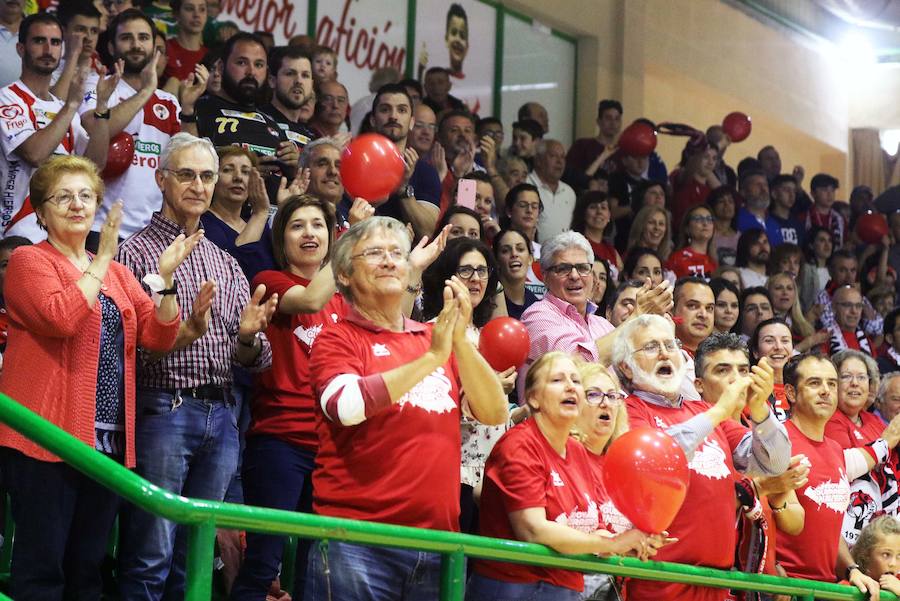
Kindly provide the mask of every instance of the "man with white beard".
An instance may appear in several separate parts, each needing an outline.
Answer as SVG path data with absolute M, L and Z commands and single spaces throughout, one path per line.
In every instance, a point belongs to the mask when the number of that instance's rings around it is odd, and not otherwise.
M 733 567 L 735 542 L 735 488 L 732 474 L 735 470 L 751 475 L 776 475 L 788 468 L 791 452 L 787 433 L 770 412 L 767 400 L 772 391 L 772 380 L 759 371 L 743 375 L 723 392 L 716 405 L 697 400 L 685 400 L 679 392 L 687 372 L 673 323 L 664 317 L 649 314 L 636 317 L 621 326 L 612 349 L 613 366 L 629 396 L 626 401 L 631 428 L 648 427 L 661 430 L 672 436 L 684 451 L 689 461 L 690 477 L 686 500 L 667 531 L 679 541 L 661 549 L 655 559 L 725 569 Z M 626 586 L 629 601 L 672 599 L 692 601 L 721 601 L 726 598 L 727 590 L 668 583 L 630 580 Z M 752 431 L 728 418 L 744 409 L 745 405 L 749 407 Z

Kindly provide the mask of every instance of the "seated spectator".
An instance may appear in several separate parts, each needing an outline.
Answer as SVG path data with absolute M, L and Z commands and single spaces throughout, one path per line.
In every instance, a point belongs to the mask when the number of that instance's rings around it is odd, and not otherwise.
M 655 287 L 666 280 L 661 261 L 659 255 L 653 249 L 642 247 L 634 247 L 629 253 L 624 263 L 623 269 L 620 275 L 620 281 L 635 280 L 643 282 L 650 280 L 651 287 Z
M 667 192 L 665 184 L 655 181 L 644 181 L 641 185 L 634 189 L 630 201 L 630 205 L 633 213 L 636 214 L 645 206 L 654 206 L 662 208 L 666 208 L 667 204 Z
M 535 150 L 534 169 L 526 180 L 537 188 L 544 208 L 540 218 L 538 229 L 542 238 L 548 239 L 568 229 L 576 201 L 575 192 L 571 187 L 560 179 L 564 170 L 565 148 L 560 142 L 550 139 L 543 139 L 538 142 Z
M 782 242 L 802 246 L 804 239 L 804 233 L 803 225 L 794 219 L 792 211 L 797 199 L 797 182 L 793 175 L 780 174 L 770 184 L 771 203 L 769 210 L 768 217 L 779 226 Z
M 474 181 L 475 187 L 474 209 L 481 221 L 485 234 L 485 241 L 490 242 L 501 228 L 498 222 L 499 217 L 502 213 L 497 206 L 495 194 L 495 188 L 491 183 L 491 178 L 486 172 L 475 171 L 466 175 L 464 179 Z M 454 204 L 459 201 L 455 199 Z M 503 189 L 507 190 L 504 184 Z
M 871 288 L 866 297 L 870 302 L 875 310 L 880 315 L 885 316 L 895 309 L 896 293 L 894 287 L 880 286 L 876 286 Z
M 607 301 L 612 292 L 610 283 L 615 281 L 612 275 L 611 266 L 603 259 L 595 256 L 592 268 L 594 279 L 594 285 L 590 297 L 592 302 L 597 306 L 596 314 L 604 317 L 606 313 Z
M 767 277 L 767 267 L 770 257 L 771 248 L 768 237 L 765 231 L 759 228 L 753 228 L 742 233 L 738 243 L 735 263 L 740 272 L 744 287 L 757 287 L 766 285 Z
M 749 340 L 759 323 L 774 317 L 772 306 L 771 296 L 764 286 L 744 288 L 740 298 L 740 316 L 735 330 L 745 341 Z
M 218 148 L 219 171 L 210 208 L 200 219 L 206 238 L 237 259 L 247 279 L 252 280 L 258 272 L 273 269 L 276 265 L 272 248 L 272 235 L 269 225 L 269 213 L 271 205 L 265 187 L 265 183 L 257 170 L 258 160 L 254 154 L 238 145 Z M 282 203 L 293 194 L 302 194 L 304 183 L 296 181 L 290 190 L 285 181 L 279 192 L 278 205 Z M 245 219 L 243 213 L 247 203 L 250 208 L 249 218 Z
M 447 167 L 446 174 L 441 181 L 442 187 L 441 210 L 446 210 L 452 198 L 451 193 L 460 178 L 473 171 L 484 170 L 475 161 L 475 156 L 478 149 L 475 134 L 475 117 L 465 109 L 444 112 L 440 117 L 438 132 L 438 141 L 443 150 L 445 163 Z
M 792 335 L 788 326 L 782 318 L 774 317 L 759 322 L 755 328 L 747 344 L 754 364 L 765 358 L 767 363 L 772 369 L 774 373 L 773 393 L 770 399 L 770 407 L 779 422 L 784 422 L 790 418 L 790 406 L 784 391 L 783 368 L 795 352 Z
M 834 314 L 834 321 L 825 327 L 829 335 L 829 339 L 822 343 L 822 352 L 831 355 L 843 350 L 850 349 L 861 351 L 871 356 L 875 348 L 870 338 L 860 326 L 861 319 L 864 307 L 863 299 L 857 287 L 850 285 L 846 285 L 837 289 L 834 294 L 832 303 Z
M 511 144 L 507 152 L 507 157 L 515 157 L 521 159 L 526 165 L 529 172 L 534 168 L 534 159 L 537 143 L 543 138 L 544 132 L 539 123 L 530 119 L 524 119 L 513 123 Z
M 203 32 L 207 19 L 207 9 L 205 0 L 169 0 L 177 25 L 177 33 L 167 41 L 167 52 L 168 60 L 166 70 L 163 75 L 163 89 L 175 95 L 181 83 L 194 73 L 195 67 L 205 56 L 207 49 L 203 42 Z
M 685 374 L 685 366 L 672 322 L 659 315 L 641 315 L 620 327 L 614 344 L 612 363 L 628 396 L 626 403 L 631 428 L 648 427 L 664 431 L 675 438 L 688 457 L 690 473 L 687 497 L 668 530 L 678 541 L 661 550 L 657 557 L 661 560 L 728 569 L 733 565 L 736 536 L 734 527 L 735 491 L 732 474 L 737 470 L 748 475 L 776 475 L 788 468 L 791 449 L 784 429 L 771 414 L 767 402 L 772 386 L 771 371 L 760 369 L 735 379 L 734 383 L 723 388 L 716 405 L 685 399 L 679 394 Z M 665 599 L 724 599 L 725 591 L 706 591 L 691 585 L 633 580 L 627 582 L 625 590 L 629 601 Z M 749 404 L 753 430 L 748 429 L 730 418 Z M 717 537 L 709 538 L 708 532 L 715 532 Z M 704 374 L 706 363 L 698 366 Z
M 699 344 L 714 332 L 715 297 L 712 289 L 706 280 L 697 276 L 684 276 L 677 280 L 673 293 L 674 306 L 672 313 L 673 319 L 676 323 L 675 329 L 676 335 L 681 342 L 681 351 L 686 371 L 680 394 L 686 399 L 699 398 L 699 394 L 694 385 L 695 377 L 693 357 Z
M 715 277 L 710 280 L 710 285 L 713 291 L 716 303 L 714 317 L 714 331 L 720 333 L 733 332 L 739 316 L 739 301 L 740 291 L 732 282 L 727 279 L 719 277 Z
M 900 596 L 900 580 L 896 577 L 900 568 L 900 522 L 896 517 L 889 515 L 883 515 L 872 520 L 862 531 L 856 544 L 851 550 L 852 558 L 862 572 L 872 579 L 879 581 L 881 590 L 888 591 Z
M 472 306 L 470 322 L 466 324 L 466 335 L 470 342 L 477 347 L 481 329 L 490 319 L 494 310 L 494 295 L 499 279 L 494 259 L 489 249 L 481 240 L 462 238 L 449 241 L 445 249 L 422 275 L 423 297 L 423 318 L 432 322 L 444 307 L 444 283 L 455 275 L 464 283 L 468 291 Z M 478 533 L 478 509 L 476 500 L 480 494 L 485 463 L 495 444 L 507 429 L 507 424 L 485 425 L 463 413 L 460 424 L 462 443 L 461 458 L 460 531 L 473 534 Z M 497 373 L 505 393 L 509 394 L 514 388 L 517 374 L 515 367 Z
M 667 260 L 672 250 L 672 230 L 670 216 L 666 209 L 653 206 L 645 206 L 636 215 L 631 225 L 625 254 L 627 258 L 635 247 L 643 247 L 653 249 L 659 256 L 661 260 Z
M 166 290 L 156 307 L 129 271 L 115 260 L 122 203 L 115 204 L 104 225 L 98 252 L 92 256 L 85 251 L 85 243 L 104 186 L 95 165 L 84 157 L 52 157 L 34 172 L 30 182 L 30 199 L 42 227 L 47 229 L 47 241 L 19 249 L 9 258 L 4 299 L 9 313 L 9 339 L 0 386 L 2 392 L 98 451 L 131 469 L 135 466 L 135 386 L 133 366 L 137 345 L 162 353 L 172 348 L 179 328 L 179 308 L 174 292 L 173 273 L 200 240 L 200 234 L 178 236 L 163 252 L 154 267 Z M 0 446 L 5 447 L 3 471 L 12 502 L 11 508 L 17 534 L 13 549 L 10 594 L 16 598 L 54 599 L 68 589 L 87 597 L 100 598 L 103 589 L 101 571 L 108 536 L 119 510 L 120 498 L 6 425 L 0 427 Z
M 442 67 L 431 67 L 425 73 L 423 84 L 425 95 L 421 102 L 432 109 L 435 114 L 439 115 L 445 111 L 452 111 L 467 110 L 462 100 L 450 94 L 452 83 L 449 70 Z
M 318 137 L 333 137 L 345 131 L 345 121 L 349 103 L 349 95 L 346 87 L 335 79 L 317 81 L 315 92 L 316 101 L 314 114 L 308 125 Z M 313 67 L 314 77 L 316 72 L 315 61 Z
M 890 422 L 900 411 L 900 380 L 896 374 L 898 372 L 891 372 L 882 376 L 876 396 L 873 413 L 881 419 L 886 424 Z
M 789 243 L 783 243 L 771 250 L 768 272 L 773 274 L 786 273 L 792 277 L 796 285 L 801 309 L 805 312 L 814 304 L 819 288 L 816 275 L 811 267 L 805 263 L 803 253 L 799 246 Z
M 510 189 L 520 184 L 525 183 L 530 169 L 527 163 L 519 157 L 511 156 L 507 156 L 500 159 L 498 163 L 498 171 L 505 184 Z
M 715 219 L 715 235 L 713 239 L 713 246 L 715 250 L 714 259 L 718 264 L 735 265 L 736 251 L 740 235 L 736 230 L 736 201 L 737 193 L 733 188 L 722 186 L 710 193 L 706 203 L 710 208 Z
M 715 273 L 715 277 L 724 279 L 732 283 L 740 293 L 743 289 L 743 283 L 739 269 L 735 267 L 725 266 L 720 266 Z
M 826 341 L 828 336 L 824 330 L 820 333 L 816 333 L 813 327 L 806 319 L 801 309 L 795 281 L 791 274 L 782 272 L 774 274 L 768 278 L 766 286 L 772 300 L 772 306 L 775 316 L 784 320 L 790 328 L 795 341 L 797 342 L 798 352 L 805 352 Z
M 777 246 L 783 242 L 780 224 L 769 215 L 769 208 L 772 200 L 765 174 L 761 171 L 748 170 L 741 176 L 739 191 L 744 200 L 744 206 L 738 209 L 736 220 L 737 230 L 742 233 L 756 229 L 764 230 L 771 246 Z
M 348 130 L 352 133 L 360 132 L 360 128 L 371 109 L 379 89 L 388 84 L 398 84 L 409 99 L 410 105 L 410 115 L 414 112 L 416 104 L 409 93 L 407 87 L 399 83 L 402 76 L 396 68 L 391 66 L 385 66 L 372 70 L 368 84 L 369 94 L 358 99 L 351 105 L 349 116 L 350 125 Z
M 486 117 L 478 119 L 476 123 L 476 136 L 479 140 L 486 136 L 490 136 L 495 145 L 494 154 L 494 159 L 499 159 L 501 154 L 502 144 L 505 139 L 503 125 L 501 120 L 495 117 Z
M 309 182 L 306 192 L 328 202 L 335 213 L 335 233 L 338 237 L 353 224 L 374 214 L 375 209 L 370 203 L 360 198 L 351 200 L 344 190 L 340 169 L 342 148 L 335 138 L 320 138 L 308 144 L 300 156 L 299 166 L 300 172 L 309 171 Z
M 481 535 L 544 544 L 561 553 L 612 555 L 636 554 L 642 559 L 651 558 L 666 541 L 664 534 L 649 536 L 633 528 L 617 534 L 605 531 L 599 512 L 599 488 L 592 456 L 570 433 L 579 419 L 581 407 L 587 402 L 580 375 L 573 358 L 562 352 L 549 352 L 535 361 L 525 379 L 524 398 L 534 416 L 513 428 L 497 443 L 485 469 L 485 483 L 481 499 Z M 571 601 L 579 599 L 584 586 L 583 576 L 578 572 L 485 560 L 474 560 L 474 573 L 468 584 L 466 598 L 473 601 L 543 597 Z
M 807 212 L 803 218 L 804 228 L 808 231 L 815 227 L 823 228 L 832 234 L 832 240 L 835 248 L 842 248 L 847 237 L 847 225 L 842 215 L 834 208 L 835 200 L 835 192 L 839 185 L 838 179 L 826 173 L 819 173 L 813 177 L 810 183 L 813 205 Z
M 717 267 L 713 251 L 713 240 L 715 233 L 715 219 L 710 210 L 705 206 L 699 205 L 688 210 L 679 229 L 677 244 L 678 250 L 674 251 L 666 263 L 666 268 L 672 271 L 677 278 L 688 276 L 695 276 L 703 278 L 710 278 Z
M 484 425 L 499 425 L 508 421 L 507 403 L 498 377 L 465 336 L 472 309 L 468 289 L 454 276 L 444 291 L 444 306 L 433 327 L 405 319 L 401 303 L 409 282 L 409 237 L 403 224 L 391 218 L 371 217 L 352 227 L 336 242 L 332 261 L 337 288 L 350 304 L 346 319 L 323 330 L 314 343 L 311 366 L 314 390 L 320 405 L 316 415 L 319 447 L 313 479 L 314 512 L 323 515 L 450 531 L 459 529 L 460 420 L 463 409 Z M 310 554 L 304 598 L 323 599 L 327 590 L 334 601 L 356 600 L 358 588 L 376 577 L 379 582 L 391 582 L 389 597 L 434 598 L 438 595 L 441 562 L 438 555 L 332 541 L 317 543 Z M 421 457 L 430 457 L 429 469 L 422 469 Z
M 618 284 L 609 295 L 606 305 L 605 318 L 615 327 L 621 325 L 631 314 L 636 306 L 637 292 L 644 287 L 645 282 L 635 279 L 631 279 Z
M 437 119 L 433 110 L 425 104 L 419 103 L 413 110 L 414 123 L 409 131 L 407 141 L 408 146 L 416 151 L 420 157 L 428 159 L 437 170 L 440 166 L 434 160 L 432 153 L 435 143 L 437 128 Z
M 615 267 L 616 274 L 622 269 L 623 265 L 622 259 L 614 245 L 607 241 L 610 221 L 610 208 L 608 196 L 601 192 L 593 192 L 589 191 L 583 193 L 579 198 L 572 213 L 570 230 L 583 234 L 590 243 L 596 257 L 602 258 Z
M 252 419 L 243 456 L 242 479 L 244 502 L 250 505 L 294 511 L 312 511 L 308 503 L 302 503 L 302 492 L 309 484 L 318 445 L 315 422 L 315 399 L 312 388 L 309 361 L 313 343 L 320 332 L 346 315 L 347 305 L 335 289 L 329 258 L 334 231 L 334 213 L 327 201 L 304 195 L 284 199 L 273 223 L 273 245 L 281 271 L 260 271 L 252 280 L 252 288 L 265 284 L 267 295 L 278 294 L 278 307 L 265 333 L 273 349 L 272 368 L 257 375 L 252 407 Z M 277 576 L 284 546 L 282 537 L 247 532 L 244 559 L 231 592 L 231 598 L 240 599 L 263 594 Z
M 528 274 L 534 259 L 528 237 L 525 233 L 514 227 L 510 227 L 499 232 L 494 240 L 493 249 L 498 266 L 499 276 L 506 305 L 507 315 L 516 319 L 521 319 L 522 313 L 539 299 L 527 284 Z
M 835 291 L 844 286 L 859 286 L 858 259 L 852 251 L 845 249 L 837 249 L 830 257 L 828 261 L 828 271 L 830 278 L 827 284 L 817 295 L 815 303 L 821 307 L 819 322 L 826 328 L 833 329 L 836 319 L 833 304 L 833 298 Z M 861 320 L 862 328 L 868 336 L 878 336 L 882 334 L 883 318 L 874 309 L 867 298 L 860 296 L 863 307 L 861 314 Z
M 437 236 L 446 226 L 450 226 L 448 238 L 450 240 L 462 237 L 478 240 L 485 241 L 485 235 L 482 222 L 476 212 L 469 208 L 457 205 L 449 208 L 443 215 L 436 225 L 433 236 Z
M 681 223 L 685 213 L 694 206 L 704 203 L 710 193 L 722 184 L 713 173 L 718 157 L 717 150 L 711 146 L 705 136 L 701 135 L 690 137 L 683 150 L 679 167 L 670 174 L 670 182 L 673 190 L 672 209 L 672 215 L 675 223 Z
M 882 375 L 893 372 L 900 372 L 900 319 L 900 307 L 888 313 L 884 321 L 884 352 L 877 357 L 877 364 Z
M 536 259 L 539 259 L 541 246 L 538 242 L 538 226 L 540 215 L 544 209 L 538 190 L 533 184 L 523 183 L 510 188 L 504 203 L 507 218 L 500 222 L 502 227 L 515 227 L 528 235 L 532 245 L 532 253 Z

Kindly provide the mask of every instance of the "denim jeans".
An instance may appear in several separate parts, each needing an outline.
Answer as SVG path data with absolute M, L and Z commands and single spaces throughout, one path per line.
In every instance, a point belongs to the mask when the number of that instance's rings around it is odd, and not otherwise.
M 272 436 L 262 434 L 247 438 L 243 460 L 242 477 L 245 501 L 249 505 L 268 507 L 292 511 L 311 511 L 311 506 L 302 507 L 300 502 L 304 486 L 308 484 L 314 465 L 315 454 L 310 451 Z M 232 601 L 264 601 L 270 584 L 278 575 L 282 558 L 284 537 L 247 532 L 247 546 L 244 560 L 231 592 Z M 298 555 L 302 554 L 302 545 L 298 550 Z
M 514 583 L 497 580 L 474 573 L 467 584 L 466 601 L 580 601 L 582 593 L 568 588 L 556 586 L 544 581 L 532 583 Z
M 440 555 L 409 550 L 365 546 L 333 541 L 320 541 L 310 548 L 304 595 L 304 601 L 433 601 L 439 598 L 440 580 Z
M 106 551 L 108 537 L 120 503 L 118 496 L 64 463 L 39 461 L 12 449 L 3 449 L 4 478 L 12 499 L 11 509 L 16 528 L 12 559 L 9 593 L 12 599 L 26 601 L 99 600 L 102 592 L 101 567 Z
M 238 450 L 238 430 L 234 408 L 231 404 L 220 401 L 208 401 L 182 395 L 180 404 L 171 392 L 157 390 L 138 390 L 135 442 L 138 474 L 164 489 L 189 497 L 221 501 L 236 469 Z M 134 601 L 182 600 L 184 596 L 185 576 L 186 531 L 174 523 L 129 506 L 123 513 L 120 558 L 120 588 L 123 599 Z
M 224 499 L 227 503 L 244 504 L 241 463 L 244 456 L 245 436 L 251 421 L 250 405 L 252 397 L 252 388 L 248 387 L 235 385 L 232 389 L 234 404 L 233 408 L 235 412 L 239 433 L 239 448 L 237 468 L 227 488 Z

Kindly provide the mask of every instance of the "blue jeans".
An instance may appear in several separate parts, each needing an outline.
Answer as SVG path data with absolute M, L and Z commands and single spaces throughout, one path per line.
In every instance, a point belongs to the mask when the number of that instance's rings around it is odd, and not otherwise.
M 512 583 L 494 579 L 475 573 L 469 580 L 465 597 L 466 601 L 580 601 L 582 594 L 572 589 L 556 586 L 544 581 L 533 583 Z
M 220 401 L 208 401 L 182 395 L 180 405 L 172 393 L 158 390 L 138 390 L 135 442 L 138 474 L 164 489 L 189 497 L 221 501 L 236 469 L 238 456 L 238 430 L 234 408 L 231 404 Z M 123 513 L 120 558 L 120 588 L 123 599 L 130 601 L 182 600 L 184 596 L 185 578 L 186 531 L 174 523 L 132 507 Z
M 237 468 L 229 484 L 224 498 L 225 502 L 240 504 L 244 503 L 241 462 L 244 455 L 245 441 L 245 435 L 249 427 L 251 420 L 250 404 L 252 397 L 252 388 L 236 385 L 231 389 L 235 403 L 233 408 L 235 412 L 239 433 L 239 448 Z
M 304 486 L 308 481 L 314 467 L 315 453 L 274 437 L 265 434 L 248 437 L 243 458 L 242 476 L 245 500 L 248 505 L 268 507 L 292 511 L 311 511 L 311 506 L 302 507 L 300 501 Z M 282 558 L 284 537 L 247 532 L 247 546 L 244 560 L 233 586 L 230 598 L 234 601 L 264 601 L 270 584 L 278 575 Z
M 12 449 L 3 449 L 4 477 L 12 498 L 11 509 L 16 528 L 13 550 L 9 593 L 13 599 L 27 601 L 99 600 L 102 592 L 101 566 L 106 552 L 108 536 L 120 504 L 118 496 L 64 463 L 39 461 Z
M 433 601 L 439 598 L 440 580 L 440 555 L 409 550 L 378 547 L 369 547 L 334 541 L 319 541 L 310 549 L 303 601 Z

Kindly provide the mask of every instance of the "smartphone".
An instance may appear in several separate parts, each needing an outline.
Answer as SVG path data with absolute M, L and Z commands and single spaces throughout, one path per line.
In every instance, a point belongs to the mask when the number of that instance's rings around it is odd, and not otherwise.
M 470 209 L 475 210 L 476 188 L 476 184 L 475 180 L 467 179 L 462 179 L 458 181 L 457 200 L 456 204 Z

